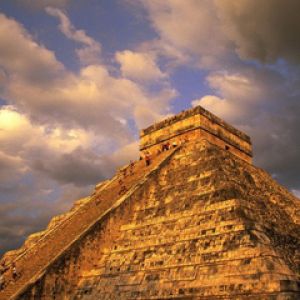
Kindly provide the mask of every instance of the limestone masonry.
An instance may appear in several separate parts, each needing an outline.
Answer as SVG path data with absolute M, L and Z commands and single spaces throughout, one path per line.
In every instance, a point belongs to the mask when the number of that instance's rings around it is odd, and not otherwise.
M 30 236 L 20 249 L 6 253 L 0 262 L 4 271 L 4 287 L 0 294 L 0 299 L 42 300 L 59 299 L 98 299 L 102 300 L 131 299 L 244 299 L 293 300 L 300 299 L 300 200 L 273 180 L 266 172 L 252 165 L 252 151 L 250 138 L 201 107 L 197 107 L 141 130 L 140 154 L 151 157 L 151 163 L 148 167 L 143 159 L 122 168 L 111 179 L 98 184 L 92 195 L 78 201 L 68 213 L 54 218 L 44 231 Z M 13 277 L 13 266 L 18 275 Z
M 143 153 L 147 151 L 154 154 L 161 150 L 162 144 L 168 142 L 172 145 L 173 143 L 180 144 L 186 141 L 195 141 L 206 140 L 231 152 L 241 158 L 249 162 L 252 162 L 252 147 L 250 137 L 225 122 L 200 106 L 194 108 L 183 112 L 175 116 L 153 125 L 141 131 L 140 138 L 140 149 Z

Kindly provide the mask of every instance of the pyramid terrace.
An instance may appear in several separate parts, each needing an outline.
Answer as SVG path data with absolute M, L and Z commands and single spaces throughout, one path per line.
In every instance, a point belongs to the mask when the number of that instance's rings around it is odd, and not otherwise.
M 222 148 L 227 150 L 242 159 L 250 163 L 252 162 L 252 147 L 250 137 L 222 120 L 200 106 L 184 111 L 181 113 L 150 126 L 140 131 L 140 150 L 143 154 L 147 152 L 154 155 L 158 153 L 166 143 L 179 145 L 187 141 L 195 141 L 206 140 Z

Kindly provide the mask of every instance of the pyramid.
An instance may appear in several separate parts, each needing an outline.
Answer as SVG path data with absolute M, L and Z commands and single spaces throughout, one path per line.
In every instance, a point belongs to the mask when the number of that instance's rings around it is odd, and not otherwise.
M 20 249 L 5 254 L 2 261 L 6 268 L 5 276 L 6 284 L 0 295 L 0 299 L 125 299 L 300 299 L 300 201 L 287 190 L 276 182 L 263 170 L 252 164 L 251 138 L 200 107 L 196 107 L 147 128 L 141 131 L 140 150 L 142 155 L 151 156 L 151 163 L 147 167 L 144 158 L 119 170 L 112 178 L 97 185 L 92 195 L 76 202 L 72 210 L 65 214 L 54 218 L 45 231 L 30 236 Z M 12 279 L 12 264 L 16 266 L 18 278 Z

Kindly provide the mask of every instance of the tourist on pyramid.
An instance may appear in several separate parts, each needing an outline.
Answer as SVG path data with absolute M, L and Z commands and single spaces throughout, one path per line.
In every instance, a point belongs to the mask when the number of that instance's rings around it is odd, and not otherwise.
M 3 273 L 1 271 L 0 276 L 0 291 L 4 288 L 4 284 L 5 284 Z
M 127 192 L 127 190 L 126 186 L 122 185 L 122 186 L 119 192 L 119 195 L 121 195 Z
M 149 153 L 147 153 L 146 152 L 145 157 L 146 166 L 149 166 L 151 163 L 151 158 Z
M 134 174 L 133 170 L 134 166 L 134 163 L 131 159 L 130 161 L 130 175 L 133 175 Z
M 18 273 L 16 267 L 16 266 L 13 262 L 12 267 L 12 276 L 15 281 L 18 277 Z

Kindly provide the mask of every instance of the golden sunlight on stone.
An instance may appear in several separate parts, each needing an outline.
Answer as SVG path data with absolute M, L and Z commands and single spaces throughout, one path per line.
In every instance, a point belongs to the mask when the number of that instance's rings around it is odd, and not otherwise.
M 20 249 L 6 253 L 1 262 L 4 272 L 4 287 L 0 294 L 0 299 L 112 299 L 266 299 L 297 300 L 300 294 L 300 204 L 298 199 L 272 179 L 270 175 L 252 164 L 252 145 L 249 137 L 201 107 L 195 107 L 147 128 L 141 131 L 140 149 L 141 159 L 119 169 L 111 179 L 98 183 L 91 195 L 76 202 L 69 212 L 53 218 L 45 230 L 30 236 Z

